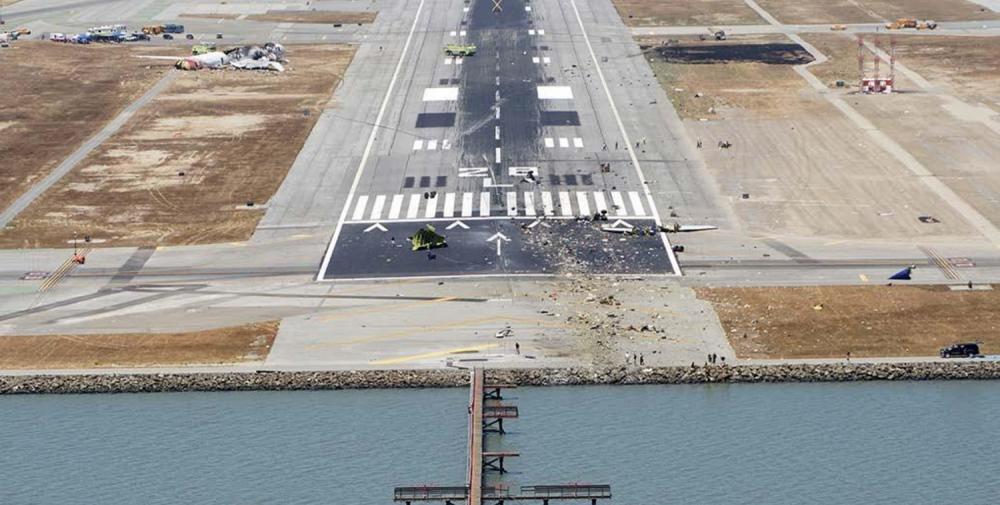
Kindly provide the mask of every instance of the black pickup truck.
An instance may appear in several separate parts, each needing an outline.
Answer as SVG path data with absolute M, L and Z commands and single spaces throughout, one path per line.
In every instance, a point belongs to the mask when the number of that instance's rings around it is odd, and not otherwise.
M 964 357 L 973 358 L 982 357 L 978 343 L 959 343 L 940 349 L 939 353 L 941 358 Z

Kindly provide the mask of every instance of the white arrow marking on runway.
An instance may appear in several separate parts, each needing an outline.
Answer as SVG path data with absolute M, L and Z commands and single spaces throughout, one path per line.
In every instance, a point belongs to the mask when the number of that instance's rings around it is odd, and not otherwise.
M 497 257 L 501 256 L 501 246 L 502 242 L 510 242 L 510 240 L 507 236 L 500 232 L 497 232 L 489 238 L 488 237 L 487 242 L 491 242 L 495 241 L 497 249 Z
M 619 233 L 626 233 L 630 232 L 634 230 L 634 226 L 623 220 L 619 219 L 610 225 L 601 226 L 603 231 Z
M 452 223 L 446 227 L 446 230 L 450 230 L 456 227 L 460 227 L 464 229 L 469 229 L 470 227 L 461 221 L 460 220 L 456 220 L 456 221 Z
M 536 219 L 531 223 L 527 225 L 527 228 L 531 229 L 539 225 L 539 224 L 545 227 L 549 228 L 552 226 L 547 223 L 542 222 L 542 219 L 538 218 L 540 219 Z
M 380 223 L 375 223 L 366 228 L 365 228 L 363 232 L 366 233 L 371 231 L 375 229 L 377 229 L 383 232 L 387 232 L 387 228 L 385 227 Z

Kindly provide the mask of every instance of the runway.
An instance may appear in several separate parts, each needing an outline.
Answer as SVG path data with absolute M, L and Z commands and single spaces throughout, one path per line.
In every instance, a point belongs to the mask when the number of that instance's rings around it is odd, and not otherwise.
M 343 204 L 317 279 L 387 278 L 441 275 L 555 274 L 567 268 L 566 254 L 572 267 L 598 273 L 680 273 L 665 236 L 659 233 L 622 236 L 602 231 L 602 225 L 654 231 L 660 220 L 633 150 L 647 147 L 645 139 L 628 140 L 607 87 L 588 48 L 582 22 L 560 2 L 530 3 L 520 0 L 458 2 L 443 0 L 425 0 L 419 7 L 379 115 Z M 407 238 L 429 223 L 447 236 L 448 248 L 428 254 L 410 251 Z M 446 44 L 476 45 L 476 54 L 462 57 L 444 55 Z M 552 240 L 537 239 L 547 233 Z

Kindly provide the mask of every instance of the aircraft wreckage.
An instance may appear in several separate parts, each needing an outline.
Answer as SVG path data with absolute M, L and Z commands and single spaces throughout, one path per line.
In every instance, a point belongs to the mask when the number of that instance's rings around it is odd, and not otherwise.
M 281 44 L 269 42 L 261 46 L 253 45 L 241 46 L 223 51 L 212 51 L 179 58 L 172 56 L 138 56 L 147 59 L 164 59 L 175 60 L 175 67 L 182 70 L 216 69 L 226 67 L 250 70 L 268 70 L 280 72 L 284 72 L 284 64 L 288 62 L 285 57 L 285 49 Z

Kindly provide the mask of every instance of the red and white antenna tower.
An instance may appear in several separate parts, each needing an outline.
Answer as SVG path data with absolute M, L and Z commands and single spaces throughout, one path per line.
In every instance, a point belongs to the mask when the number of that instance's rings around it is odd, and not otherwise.
M 863 36 L 859 34 L 857 37 L 858 47 L 858 75 L 859 89 L 864 89 L 864 80 L 865 76 L 864 69 L 864 53 Z
M 895 51 L 896 45 L 894 36 L 890 35 L 890 66 L 889 81 L 894 87 L 895 81 L 895 60 L 896 62 Z
M 874 37 L 873 42 L 874 48 L 873 52 L 874 62 L 874 77 L 877 82 L 881 78 L 880 69 L 880 63 L 881 59 L 878 53 L 879 47 L 879 41 L 877 33 Z

